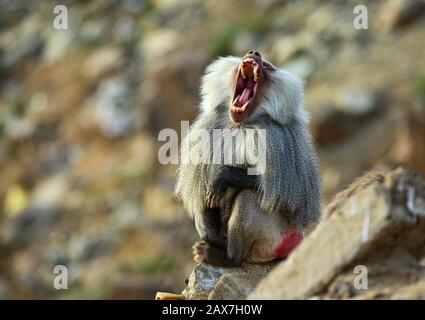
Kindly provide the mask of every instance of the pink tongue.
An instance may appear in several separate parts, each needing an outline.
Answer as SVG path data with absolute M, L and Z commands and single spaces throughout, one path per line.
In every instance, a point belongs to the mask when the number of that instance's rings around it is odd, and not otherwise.
M 251 93 L 251 89 L 249 88 L 245 88 L 241 96 L 238 101 L 240 105 L 241 106 L 242 106 L 248 101 L 250 93 Z

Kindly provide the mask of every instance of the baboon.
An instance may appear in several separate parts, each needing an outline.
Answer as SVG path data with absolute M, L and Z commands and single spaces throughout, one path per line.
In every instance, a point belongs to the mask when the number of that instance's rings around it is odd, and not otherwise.
M 248 160 L 258 155 L 259 146 L 247 138 L 223 152 L 236 154 L 245 153 L 245 161 L 237 164 L 232 157 L 232 163 L 218 164 L 213 162 L 214 146 L 208 145 L 202 146 L 202 150 L 210 150 L 209 163 L 181 163 L 177 175 L 176 194 L 194 221 L 201 240 L 194 245 L 194 261 L 223 266 L 238 266 L 245 262 L 257 263 L 285 257 L 301 240 L 305 229 L 318 221 L 320 216 L 321 196 L 321 181 L 317 158 L 307 126 L 309 119 L 308 113 L 303 109 L 303 82 L 288 72 L 277 68 L 262 58 L 259 52 L 251 50 L 242 59 L 232 56 L 219 58 L 208 66 L 202 79 L 200 113 L 182 143 L 181 153 L 187 152 L 197 141 L 194 132 L 203 128 L 211 138 L 215 129 L 229 129 L 233 134 L 244 133 L 249 129 L 257 132 L 261 129 L 266 132 L 265 145 L 265 166 L 263 172 L 253 175 L 246 171 L 254 165 Z

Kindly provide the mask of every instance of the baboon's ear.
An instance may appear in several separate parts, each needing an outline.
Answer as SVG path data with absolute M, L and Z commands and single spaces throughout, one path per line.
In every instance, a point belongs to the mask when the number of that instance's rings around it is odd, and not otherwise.
M 264 61 L 263 60 L 263 65 L 266 70 L 274 71 L 278 69 L 275 66 L 268 62 Z

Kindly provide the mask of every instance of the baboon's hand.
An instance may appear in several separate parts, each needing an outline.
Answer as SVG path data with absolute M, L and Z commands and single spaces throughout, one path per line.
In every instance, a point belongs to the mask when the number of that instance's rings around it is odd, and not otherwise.
M 223 178 L 219 176 L 214 181 L 208 189 L 207 191 L 206 198 L 206 206 L 209 208 L 215 208 L 219 207 L 221 199 L 223 198 L 229 186 L 226 180 Z

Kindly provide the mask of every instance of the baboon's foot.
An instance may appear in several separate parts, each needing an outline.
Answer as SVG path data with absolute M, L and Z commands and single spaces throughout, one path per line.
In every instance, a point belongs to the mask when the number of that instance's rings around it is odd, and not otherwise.
M 204 262 L 212 265 L 226 267 L 233 267 L 240 266 L 242 263 L 237 263 L 228 257 L 226 251 L 222 249 L 216 247 L 206 241 L 202 240 L 194 243 L 193 249 L 194 259 L 195 263 L 199 263 Z
M 215 234 L 211 233 L 210 234 L 206 234 L 202 239 L 204 241 L 215 247 L 224 251 L 226 250 L 226 244 L 227 242 L 225 237 L 214 233 Z

